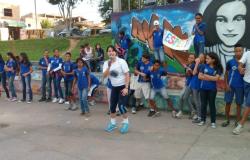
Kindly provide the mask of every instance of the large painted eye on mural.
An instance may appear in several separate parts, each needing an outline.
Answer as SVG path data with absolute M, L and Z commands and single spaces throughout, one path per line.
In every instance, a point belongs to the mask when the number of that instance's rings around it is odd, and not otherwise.
M 195 46 L 183 47 L 183 44 L 186 44 L 192 40 L 192 34 L 197 23 L 196 13 L 200 13 L 204 16 L 200 20 L 205 24 L 204 35 L 204 43 L 205 47 L 203 52 L 207 53 L 212 52 L 216 53 L 219 56 L 224 69 L 227 61 L 228 61 L 234 57 L 234 46 L 237 44 L 241 44 L 245 51 L 250 49 L 249 36 L 250 38 L 250 0 L 200 0 L 196 1 L 176 4 L 131 11 L 132 12 L 114 13 L 112 16 L 112 30 L 114 39 L 118 44 L 118 32 L 123 31 L 130 38 L 131 42 L 128 50 L 127 61 L 132 69 L 140 59 L 143 53 L 147 53 L 151 55 L 152 59 L 158 58 L 154 54 L 157 50 L 160 58 L 160 51 L 155 45 L 157 41 L 153 38 L 158 37 L 151 34 L 156 30 L 160 33 L 162 29 L 164 33 L 162 37 L 162 49 L 164 53 L 164 60 L 168 65 L 168 71 L 175 73 L 183 73 L 188 59 L 189 54 L 194 52 Z M 200 30 L 203 28 L 197 25 Z M 157 21 L 157 26 L 153 23 Z M 160 34 L 154 34 L 159 37 Z M 197 40 L 195 37 L 193 41 Z

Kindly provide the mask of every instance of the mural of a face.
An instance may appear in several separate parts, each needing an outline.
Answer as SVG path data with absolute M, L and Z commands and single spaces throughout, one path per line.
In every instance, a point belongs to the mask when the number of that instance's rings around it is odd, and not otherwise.
M 233 1 L 235 2 L 231 2 L 223 4 L 218 10 L 216 14 L 216 30 L 219 37 L 224 44 L 228 46 L 232 46 L 236 44 L 244 35 L 246 27 L 246 22 L 245 18 L 247 11 L 247 9 L 244 3 L 240 1 Z

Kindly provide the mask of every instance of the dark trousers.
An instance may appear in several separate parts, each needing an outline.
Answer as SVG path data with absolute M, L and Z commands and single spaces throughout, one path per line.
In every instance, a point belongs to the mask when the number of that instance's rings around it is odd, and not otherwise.
M 10 98 L 9 91 L 7 87 L 6 79 L 7 77 L 6 78 L 6 74 L 7 73 L 4 72 L 0 73 L 0 83 L 2 83 L 2 86 L 5 91 L 7 99 L 8 98 Z
M 119 110 L 121 114 L 123 114 L 127 113 L 126 104 L 127 106 L 128 96 L 126 95 L 127 96 L 123 96 L 121 92 L 125 87 L 126 86 L 122 85 L 124 86 L 112 87 L 111 92 L 110 105 L 110 109 L 111 113 L 116 113 L 116 108 L 118 103 Z
M 22 86 L 23 96 L 23 100 L 26 100 L 26 94 L 28 91 L 29 97 L 30 102 L 33 98 L 33 95 L 31 85 L 31 76 L 29 73 L 29 75 L 25 77 L 23 76 L 21 76 Z
M 65 80 L 64 78 L 65 92 L 65 96 L 66 100 L 69 100 L 69 97 L 72 96 L 72 88 L 73 80 Z
M 207 106 L 209 103 L 210 115 L 211 119 L 211 123 L 215 123 L 216 121 L 216 113 L 215 100 L 217 92 L 217 90 L 200 90 L 201 104 L 201 120 L 205 122 L 206 120 L 207 110 Z
M 42 91 L 42 98 L 46 98 L 46 85 L 48 81 L 48 77 L 49 78 L 46 74 L 42 74 L 42 83 L 41 87 Z

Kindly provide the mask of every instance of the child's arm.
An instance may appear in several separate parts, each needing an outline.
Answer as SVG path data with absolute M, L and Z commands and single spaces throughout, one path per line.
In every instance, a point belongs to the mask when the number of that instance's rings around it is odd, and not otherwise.
M 245 70 L 244 65 L 243 63 L 239 62 L 238 69 L 240 73 L 240 74 L 244 75 L 245 74 Z
M 198 70 L 200 62 L 200 59 L 198 58 L 194 61 L 196 62 L 195 65 L 193 72 L 193 76 L 194 75 L 198 74 Z
M 205 74 L 204 73 L 202 77 L 203 79 L 201 80 L 212 81 L 216 81 L 220 80 L 220 75 L 218 74 L 214 75 L 216 76 L 212 76 Z

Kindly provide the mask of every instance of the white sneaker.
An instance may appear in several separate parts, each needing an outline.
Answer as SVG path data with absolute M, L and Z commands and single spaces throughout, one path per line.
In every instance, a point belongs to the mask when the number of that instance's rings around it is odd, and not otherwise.
M 181 118 L 183 114 L 182 115 L 182 111 L 180 111 L 176 114 L 176 118 Z
M 172 111 L 172 117 L 175 118 L 176 118 L 176 113 L 177 115 L 176 111 Z
M 202 121 L 196 125 L 200 126 L 204 126 L 206 124 L 204 123 L 206 122 Z
M 65 110 L 71 110 L 72 106 L 73 106 L 70 102 L 69 104 L 65 104 Z
M 60 100 L 58 98 L 53 98 L 52 103 L 56 103 Z
M 240 124 L 238 124 L 238 126 L 233 130 L 233 134 L 238 135 L 242 132 L 243 128 L 244 127 Z
M 94 106 L 95 105 L 95 101 L 93 100 L 94 101 L 90 101 L 89 104 L 90 106 Z
M 192 119 L 194 119 L 192 120 L 198 119 L 198 115 L 196 114 L 195 114 Z
M 68 105 L 70 104 L 69 101 L 64 101 L 66 102 L 63 104 Z
M 77 105 L 74 103 L 71 108 L 72 111 L 74 111 L 78 109 Z
M 64 99 L 62 98 L 60 98 L 58 103 L 61 104 L 63 104 L 64 103 Z
M 11 102 L 13 102 L 17 101 L 17 98 L 15 97 L 14 96 L 11 100 Z
M 131 110 L 132 114 L 136 114 L 136 108 L 133 107 Z
M 211 128 L 216 129 L 216 124 L 215 123 L 211 123 Z

